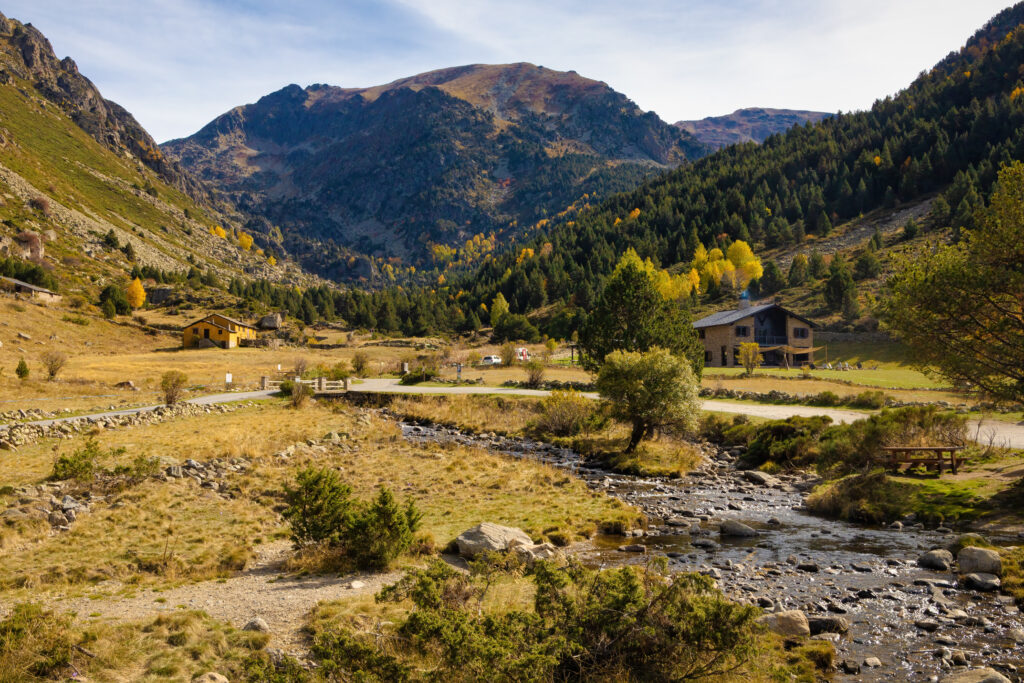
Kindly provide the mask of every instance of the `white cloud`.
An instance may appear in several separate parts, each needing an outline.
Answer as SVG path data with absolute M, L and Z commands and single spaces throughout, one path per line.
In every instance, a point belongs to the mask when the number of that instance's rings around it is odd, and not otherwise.
M 325 82 L 345 86 L 368 86 L 440 67 L 475 62 L 528 61 L 602 80 L 668 121 L 722 114 L 747 105 L 830 110 L 866 109 L 875 99 L 895 92 L 963 42 L 1004 5 L 1002 0 L 863 0 L 853 3 L 800 0 L 650 0 L 643 2 L 564 0 L 361 0 L 278 3 L 257 0 L 8 0 L 5 13 L 35 25 L 51 39 L 59 56 L 71 55 L 105 95 L 127 107 L 159 141 L 192 133 L 220 113 L 291 83 Z

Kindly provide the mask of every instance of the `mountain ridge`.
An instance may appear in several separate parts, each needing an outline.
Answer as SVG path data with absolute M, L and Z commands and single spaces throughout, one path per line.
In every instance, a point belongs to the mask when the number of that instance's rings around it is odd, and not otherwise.
M 692 134 L 700 141 L 716 149 L 730 145 L 746 142 L 761 143 L 771 135 L 784 132 L 795 125 L 817 122 L 831 115 L 825 112 L 757 107 L 738 109 L 730 114 L 706 117 L 699 120 L 688 120 L 678 121 L 674 125 Z
M 505 65 L 468 65 L 428 72 L 369 88 L 348 88 L 319 84 L 303 88 L 293 84 L 222 114 L 191 136 L 166 142 L 161 149 L 250 215 L 252 229 L 267 235 L 280 233 L 280 243 L 315 270 L 343 279 L 371 277 L 385 261 L 401 266 L 426 266 L 472 239 L 513 239 L 526 228 L 575 203 L 631 188 L 655 172 L 704 155 L 708 148 L 601 82 L 524 63 Z

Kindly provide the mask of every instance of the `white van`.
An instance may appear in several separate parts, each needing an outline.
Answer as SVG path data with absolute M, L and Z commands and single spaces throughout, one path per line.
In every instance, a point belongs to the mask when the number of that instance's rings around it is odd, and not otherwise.
M 500 356 L 494 355 L 484 356 L 480 364 L 486 366 L 491 365 L 500 365 L 502 362 Z

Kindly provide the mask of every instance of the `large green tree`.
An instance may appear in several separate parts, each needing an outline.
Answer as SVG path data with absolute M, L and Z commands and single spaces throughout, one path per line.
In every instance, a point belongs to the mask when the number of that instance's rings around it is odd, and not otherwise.
M 632 452 L 643 438 L 651 437 L 656 429 L 670 425 L 691 430 L 695 426 L 700 407 L 698 380 L 686 360 L 659 346 L 645 352 L 632 352 L 614 351 L 607 356 L 599 372 L 596 385 L 601 397 L 609 401 L 612 415 L 631 424 L 631 433 L 626 452 Z
M 618 351 L 645 351 L 658 346 L 689 360 L 697 377 L 703 371 L 703 348 L 693 327 L 685 299 L 669 299 L 659 290 L 654 272 L 631 252 L 624 256 L 605 286 L 592 312 L 583 324 L 579 337 L 583 366 L 590 371 L 598 371 L 609 352 Z
M 962 242 L 929 252 L 907 255 L 898 263 L 897 274 L 888 281 L 889 295 L 883 306 L 883 315 L 890 328 L 913 350 L 915 363 L 927 371 L 940 374 L 956 382 L 972 386 L 995 398 L 1013 401 L 1024 401 L 1024 164 L 1016 162 L 1001 170 L 988 208 L 978 213 L 975 228 L 964 232 Z

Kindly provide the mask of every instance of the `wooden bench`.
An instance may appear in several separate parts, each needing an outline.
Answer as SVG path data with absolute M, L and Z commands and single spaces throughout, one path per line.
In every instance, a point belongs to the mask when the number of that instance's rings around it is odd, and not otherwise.
M 948 467 L 953 474 L 957 474 L 958 466 L 964 460 L 958 457 L 958 452 L 964 449 L 960 446 L 899 446 L 897 447 L 882 447 L 883 454 L 874 457 L 875 461 L 880 463 L 895 471 L 899 471 L 903 464 L 909 465 L 908 469 L 921 465 L 935 468 L 940 476 L 944 467 Z

